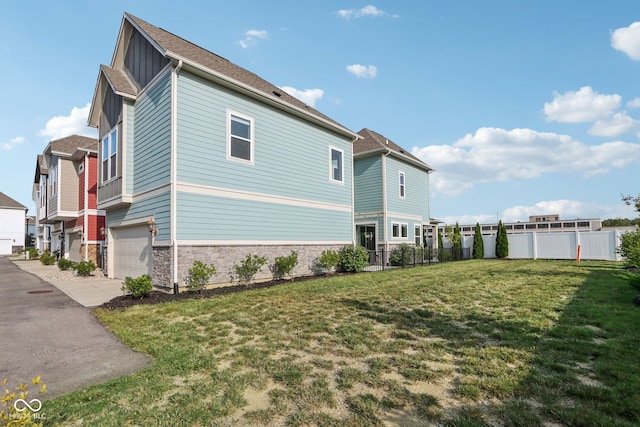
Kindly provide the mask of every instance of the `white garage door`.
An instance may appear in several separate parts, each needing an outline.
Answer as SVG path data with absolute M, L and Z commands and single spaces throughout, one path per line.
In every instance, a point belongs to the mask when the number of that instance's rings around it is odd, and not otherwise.
M 124 279 L 128 276 L 135 278 L 145 274 L 151 274 L 152 264 L 151 236 L 146 225 L 139 226 L 116 228 L 111 229 L 113 241 L 110 253 L 113 264 L 113 273 L 115 278 Z
M 12 239 L 0 239 L 0 255 L 11 255 L 12 253 Z
M 69 233 L 68 236 L 68 247 L 69 259 L 73 261 L 78 262 L 82 261 L 82 254 L 81 252 L 82 246 L 80 237 L 78 233 Z

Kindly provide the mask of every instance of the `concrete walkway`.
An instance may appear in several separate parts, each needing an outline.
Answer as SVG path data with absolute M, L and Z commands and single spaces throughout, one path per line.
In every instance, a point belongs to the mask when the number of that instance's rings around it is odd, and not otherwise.
M 106 278 L 99 269 L 94 271 L 93 275 L 87 277 L 75 276 L 71 270 L 67 271 L 60 271 L 56 264 L 48 266 L 43 265 L 39 260 L 26 260 L 20 257 L 10 257 L 14 264 L 23 270 L 33 274 L 45 281 L 51 283 L 75 301 L 86 307 L 95 307 L 107 302 L 115 297 L 124 295 L 121 289 L 122 284 L 121 280 Z
M 89 309 L 79 304 L 56 287 L 16 265 L 37 270 L 37 261 L 12 261 L 0 255 L 0 381 L 6 378 L 9 382 L 5 388 L 14 389 L 18 383 L 29 383 L 32 378 L 40 375 L 49 392 L 41 396 L 34 392 L 30 397 L 49 399 L 65 393 L 132 373 L 149 365 L 152 361 L 148 356 L 132 350 L 104 327 Z M 87 305 L 97 305 L 114 294 L 119 282 L 96 278 L 93 282 L 89 279 L 61 281 L 68 292 Z M 97 290 L 107 287 L 100 298 L 89 296 L 83 286 L 87 286 Z M 51 269 L 47 267 L 39 272 L 46 277 Z M 46 414 L 46 401 L 42 408 Z

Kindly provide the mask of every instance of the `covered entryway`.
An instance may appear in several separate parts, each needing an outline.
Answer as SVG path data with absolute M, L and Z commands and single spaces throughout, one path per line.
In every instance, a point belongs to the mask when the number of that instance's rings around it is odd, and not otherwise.
M 124 279 L 128 276 L 135 278 L 143 275 L 152 273 L 152 241 L 150 232 L 146 225 L 136 225 L 138 226 L 110 228 L 111 236 L 111 242 L 109 252 L 109 262 L 112 266 L 113 278 Z
M 68 253 L 69 259 L 76 262 L 80 262 L 83 258 L 82 253 L 82 240 L 79 233 L 68 233 Z

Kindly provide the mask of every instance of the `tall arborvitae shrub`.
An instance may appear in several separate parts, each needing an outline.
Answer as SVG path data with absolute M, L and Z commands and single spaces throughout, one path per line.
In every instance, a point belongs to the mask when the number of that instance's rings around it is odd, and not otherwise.
M 462 259 L 462 240 L 461 231 L 458 222 L 456 222 L 453 232 L 450 238 L 451 240 L 453 251 L 453 255 L 454 259 Z
M 496 239 L 496 248 L 495 252 L 496 254 L 496 258 L 507 258 L 509 253 L 508 245 L 508 241 L 506 228 L 500 219 L 498 226 L 498 229 Z
M 479 223 L 476 223 L 473 245 L 472 255 L 474 259 L 480 259 L 484 258 L 484 245 L 481 230 Z

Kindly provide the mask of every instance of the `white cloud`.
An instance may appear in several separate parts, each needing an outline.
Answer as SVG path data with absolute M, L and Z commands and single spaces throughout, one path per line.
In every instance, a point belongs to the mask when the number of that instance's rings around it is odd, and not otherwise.
M 323 98 L 324 92 L 322 89 L 313 89 L 299 90 L 295 88 L 287 86 L 282 86 L 281 89 L 292 96 L 302 101 L 306 104 L 312 107 L 315 107 L 316 102 Z
M 431 181 L 434 192 L 452 195 L 461 195 L 477 184 L 490 182 L 533 179 L 549 173 L 579 172 L 586 177 L 606 173 L 612 168 L 621 168 L 633 163 L 640 163 L 640 144 L 629 143 L 620 141 L 604 143 L 596 146 L 587 145 L 573 139 L 569 136 L 552 133 L 539 132 L 529 129 L 518 129 L 508 130 L 497 128 L 480 128 L 473 134 L 468 134 L 452 145 L 437 145 L 412 149 L 414 154 L 436 169 Z
M 353 64 L 346 67 L 347 71 L 348 71 L 354 75 L 359 78 L 369 78 L 374 79 L 377 75 L 377 67 L 372 65 L 366 66 L 358 64 Z
M 240 46 L 245 49 L 255 45 L 258 39 L 266 39 L 268 36 L 268 32 L 265 30 L 260 30 L 252 29 L 245 32 L 245 38 L 239 41 Z
M 360 9 L 342 9 L 337 11 L 336 14 L 339 17 L 348 20 L 352 18 L 371 17 L 389 16 L 392 18 L 397 18 L 399 15 L 389 15 L 384 11 L 379 9 L 373 5 L 368 5 Z
M 21 136 L 19 136 L 9 140 L 8 142 L 0 144 L 0 147 L 4 150 L 10 150 L 16 146 L 27 142 L 25 138 Z
M 640 98 L 635 98 L 632 100 L 627 102 L 626 105 L 627 107 L 632 108 L 636 108 L 640 107 Z
M 636 131 L 640 130 L 640 121 L 634 119 L 627 115 L 626 112 L 620 112 L 603 119 L 597 120 L 589 130 L 589 134 L 608 137 L 614 137 L 626 133 L 636 132 Z
M 90 103 L 87 103 L 83 108 L 73 107 L 70 114 L 67 116 L 56 116 L 47 121 L 45 128 L 38 132 L 38 136 L 44 136 L 52 140 L 58 139 L 64 137 L 75 134 L 80 135 L 95 137 L 95 129 L 87 127 L 87 122 L 88 116 L 90 109 Z
M 605 95 L 597 93 L 590 86 L 580 88 L 577 92 L 569 91 L 563 94 L 554 91 L 554 101 L 544 104 L 544 113 L 547 120 L 568 123 L 572 123 L 589 122 L 604 118 L 612 114 L 620 106 L 621 96 L 617 94 L 611 95 Z
M 640 60 L 640 22 L 635 22 L 626 27 L 618 28 L 611 33 L 611 46 L 615 49 L 621 51 L 629 56 L 632 60 Z

